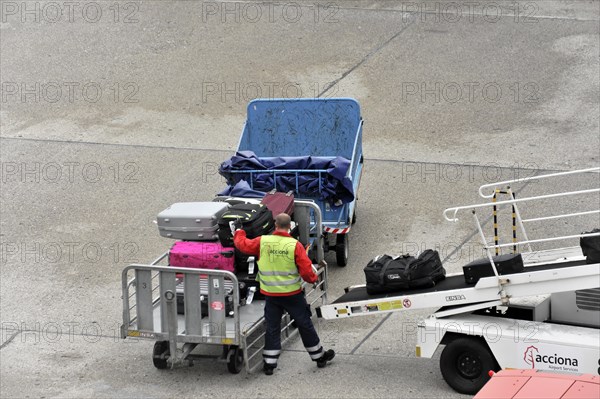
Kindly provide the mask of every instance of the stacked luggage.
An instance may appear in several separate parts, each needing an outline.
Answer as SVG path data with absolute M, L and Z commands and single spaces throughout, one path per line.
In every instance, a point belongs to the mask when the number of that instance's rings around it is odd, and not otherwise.
M 157 218 L 159 233 L 164 237 L 180 240 L 175 242 L 169 252 L 169 265 L 179 267 L 203 268 L 234 271 L 234 245 L 224 246 L 218 240 L 219 221 L 222 216 L 229 208 L 229 204 L 221 202 L 189 202 L 187 203 L 176 203 L 160 213 Z
M 429 249 L 424 251 L 416 257 L 411 256 L 407 254 L 396 257 L 385 255 L 381 255 L 370 261 L 364 269 L 366 280 L 366 289 L 368 294 L 372 295 L 393 292 L 397 292 L 410 289 L 433 287 L 437 283 L 445 278 L 445 270 L 442 265 L 438 252 Z
M 249 303 L 254 299 L 262 299 L 256 277 L 258 270 L 256 259 L 243 253 L 235 248 L 230 223 L 234 222 L 246 232 L 246 236 L 250 239 L 273 233 L 274 227 L 274 216 L 284 212 L 292 216 L 294 208 L 294 196 L 290 193 L 278 193 L 273 191 L 266 194 L 261 202 L 250 200 L 246 201 L 234 200 L 219 202 L 198 202 L 176 203 L 158 214 L 157 221 L 159 232 L 161 236 L 177 240 L 170 249 L 168 258 L 169 266 L 177 267 L 221 270 L 235 273 L 238 280 L 241 304 Z M 200 276 L 200 283 L 202 316 L 208 315 L 207 304 L 208 290 L 207 279 Z M 182 283 L 177 292 L 178 313 L 183 313 L 183 291 Z M 228 305 L 232 300 L 233 287 L 228 287 Z M 226 314 L 231 316 L 230 306 L 226 306 Z

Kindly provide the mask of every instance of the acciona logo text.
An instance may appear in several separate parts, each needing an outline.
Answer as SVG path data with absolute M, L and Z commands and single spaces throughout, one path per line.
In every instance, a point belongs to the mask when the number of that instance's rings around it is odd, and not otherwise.
M 544 368 L 560 370 L 566 367 L 578 367 L 578 358 L 573 358 L 560 356 L 555 353 L 553 354 L 540 354 L 538 348 L 534 346 L 529 346 L 526 350 L 523 358 L 526 364 L 530 365 L 532 369 L 535 368 L 540 368 L 543 364 Z

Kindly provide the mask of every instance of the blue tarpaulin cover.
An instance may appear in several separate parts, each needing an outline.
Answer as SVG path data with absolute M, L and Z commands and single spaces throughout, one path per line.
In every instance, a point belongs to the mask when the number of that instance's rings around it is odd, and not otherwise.
M 310 156 L 298 157 L 277 157 L 259 158 L 251 151 L 239 151 L 227 161 L 222 163 L 218 172 L 227 180 L 229 187 L 218 195 L 242 196 L 240 193 L 258 196 L 256 192 L 265 193 L 275 188 L 279 191 L 286 192 L 292 190 L 299 197 L 317 198 L 328 201 L 333 205 L 339 205 L 353 201 L 354 197 L 352 181 L 346 176 L 351 165 L 350 160 L 342 157 L 314 157 Z M 276 176 L 276 188 L 272 172 L 266 171 L 277 170 L 301 170 L 298 180 L 298 185 L 296 189 L 296 176 L 292 173 Z M 252 178 L 252 186 L 247 182 L 250 178 L 250 173 L 231 173 L 235 171 L 244 171 L 246 170 L 264 170 L 266 173 L 254 172 Z M 321 174 L 321 189 L 319 193 L 319 174 L 309 172 L 316 169 L 327 170 Z
M 228 196 L 246 198 L 261 198 L 265 196 L 265 192 L 254 190 L 250 187 L 249 183 L 245 180 L 241 180 L 233 186 L 229 185 L 226 189 L 216 195 L 221 196 Z

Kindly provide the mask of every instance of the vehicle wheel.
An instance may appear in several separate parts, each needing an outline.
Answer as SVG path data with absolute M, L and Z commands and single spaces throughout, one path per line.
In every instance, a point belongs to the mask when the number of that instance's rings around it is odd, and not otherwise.
M 234 374 L 238 374 L 242 370 L 244 358 L 243 355 L 243 351 L 241 348 L 232 346 L 229 350 L 227 358 L 227 367 L 230 373 Z
M 169 342 L 167 341 L 158 341 L 154 343 L 153 354 L 153 362 L 154 366 L 158 369 L 167 369 L 168 365 L 167 360 L 170 355 Z
M 345 267 L 347 265 L 348 259 L 349 247 L 349 243 L 348 234 L 338 234 L 336 237 L 336 257 L 337 265 L 341 267 Z
M 493 355 L 485 343 L 481 339 L 473 338 L 459 338 L 446 345 L 442 353 L 440 360 L 440 368 L 444 379 L 453 389 L 460 393 L 467 394 L 476 394 L 485 384 L 490 378 L 488 372 L 491 370 L 498 371 L 499 367 Z

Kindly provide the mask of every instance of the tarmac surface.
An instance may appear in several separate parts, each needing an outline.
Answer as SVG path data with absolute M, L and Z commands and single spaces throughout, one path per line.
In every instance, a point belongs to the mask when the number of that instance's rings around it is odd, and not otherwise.
M 162 1 L 120 2 L 3 2 L 0 28 L 1 122 L 1 174 L 0 397 L 378 397 L 462 398 L 444 382 L 438 367 L 439 351 L 433 359 L 415 358 L 415 336 L 410 327 L 436 309 L 317 323 L 324 345 L 338 352 L 332 364 L 321 371 L 309 360 L 298 338 L 287 347 L 272 378 L 261 373 L 230 375 L 224 365 L 207 362 L 170 371 L 155 370 L 151 362 L 152 341 L 121 339 L 121 270 L 130 263 L 148 263 L 168 249 L 172 241 L 160 237 L 152 221 L 160 211 L 175 202 L 210 200 L 225 184 L 215 170 L 235 150 L 244 121 L 246 103 L 256 97 L 356 97 L 365 120 L 363 139 L 365 166 L 358 195 L 357 224 L 351 229 L 349 266 L 338 268 L 333 252 L 327 255 L 331 301 L 342 294 L 344 287 L 364 283 L 363 266 L 377 254 L 414 252 L 427 248 L 439 249 L 448 272 L 459 272 L 462 265 L 482 255 L 481 246 L 468 214 L 455 224 L 445 221 L 441 212 L 448 207 L 481 202 L 476 189 L 482 184 L 544 173 L 598 166 L 600 156 L 599 47 L 600 1 L 463 2 L 364 1 L 255 3 Z M 514 187 L 522 196 L 598 183 L 596 176 Z M 531 230 L 530 237 L 588 230 L 600 224 L 596 216 L 568 224 L 562 221 Z M 556 212 L 551 203 L 529 209 L 528 214 Z M 595 200 L 568 203 L 560 209 L 578 209 Z M 493 235 L 487 218 L 486 234 Z

